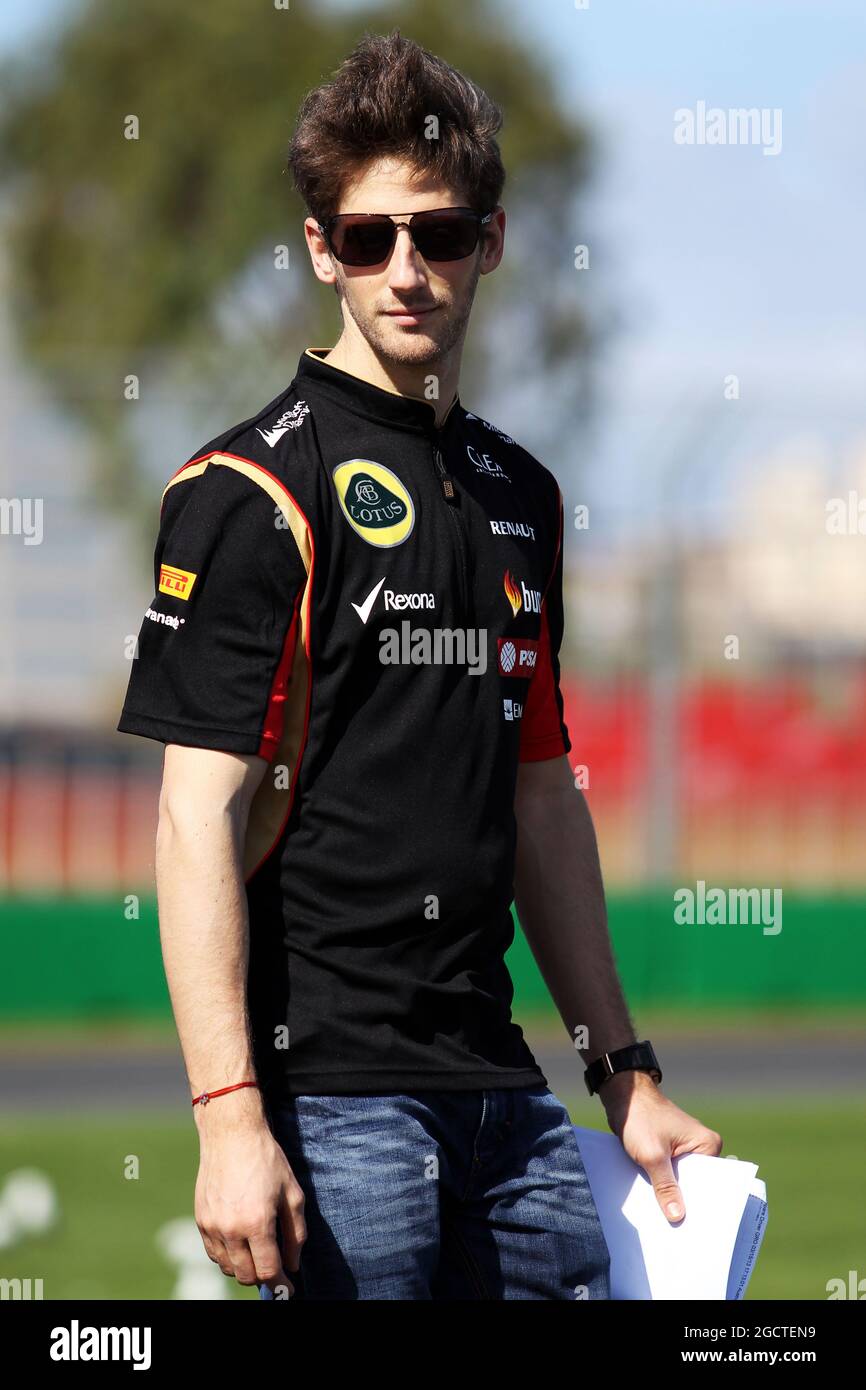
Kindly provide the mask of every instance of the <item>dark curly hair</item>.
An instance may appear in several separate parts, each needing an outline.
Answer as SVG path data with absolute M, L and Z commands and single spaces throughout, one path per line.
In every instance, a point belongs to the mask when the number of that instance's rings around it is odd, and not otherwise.
M 365 35 L 328 81 L 308 93 L 302 102 L 286 165 L 310 214 L 323 222 L 339 209 L 341 194 L 347 183 L 373 160 L 391 156 L 409 161 L 420 173 L 433 173 L 478 212 L 486 212 L 498 205 L 506 177 L 496 136 L 502 124 L 502 111 L 480 87 L 438 57 L 395 30 L 387 35 Z M 431 115 L 438 119 L 437 138 L 429 138 Z

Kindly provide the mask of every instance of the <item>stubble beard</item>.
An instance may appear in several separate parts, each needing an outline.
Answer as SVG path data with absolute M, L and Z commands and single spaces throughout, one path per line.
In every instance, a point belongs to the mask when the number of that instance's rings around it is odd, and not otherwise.
M 367 311 L 356 302 L 339 267 L 335 287 L 340 301 L 364 338 L 379 359 L 398 366 L 435 364 L 445 359 L 465 336 L 480 274 L 480 260 L 476 260 L 473 274 L 462 290 L 459 301 L 438 310 L 435 315 L 434 338 L 421 326 L 414 328 L 401 328 L 389 323 L 386 317 L 375 310 Z

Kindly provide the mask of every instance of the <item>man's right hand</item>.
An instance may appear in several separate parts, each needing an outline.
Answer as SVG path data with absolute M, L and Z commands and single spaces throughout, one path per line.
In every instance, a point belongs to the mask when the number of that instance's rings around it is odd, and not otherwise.
M 306 1232 L 303 1194 L 283 1151 L 270 1130 L 257 1091 L 244 1089 L 195 1108 L 200 1140 L 200 1163 L 195 1192 L 195 1217 L 207 1253 L 226 1275 L 245 1285 L 266 1284 L 278 1296 L 291 1297 L 295 1290 L 286 1270 L 297 1272 Z M 282 1241 L 282 1256 L 277 1240 L 278 1226 Z

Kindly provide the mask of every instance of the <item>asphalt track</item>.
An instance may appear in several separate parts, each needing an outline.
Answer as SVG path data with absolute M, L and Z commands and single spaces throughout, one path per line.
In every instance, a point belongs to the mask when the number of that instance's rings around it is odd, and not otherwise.
M 712 1096 L 771 1101 L 787 1101 L 839 1094 L 861 1099 L 866 1091 L 866 1034 L 810 1035 L 803 1033 L 702 1036 L 666 1035 L 656 1032 L 652 1039 L 664 1071 L 664 1092 L 674 1100 L 691 1096 Z M 0 1048 L 0 1112 L 13 1113 L 53 1111 L 66 1114 L 91 1111 L 182 1108 L 189 1105 L 189 1093 L 178 1047 L 113 1048 L 109 1051 L 67 1046 L 62 1051 L 30 1053 L 21 1043 Z M 528 1029 L 527 1038 L 552 1090 L 563 1095 L 584 1095 L 583 1064 L 564 1039 L 560 1046 L 546 1039 L 535 1043 Z

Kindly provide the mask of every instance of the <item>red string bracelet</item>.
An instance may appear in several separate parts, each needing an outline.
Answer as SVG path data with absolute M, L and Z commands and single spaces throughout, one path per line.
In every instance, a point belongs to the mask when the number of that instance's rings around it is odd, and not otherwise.
M 211 1099 L 228 1093 L 244 1087 L 258 1087 L 257 1081 L 245 1081 L 224 1088 L 209 1092 L 203 1092 L 192 1100 L 192 1106 L 198 1104 L 207 1105 Z

